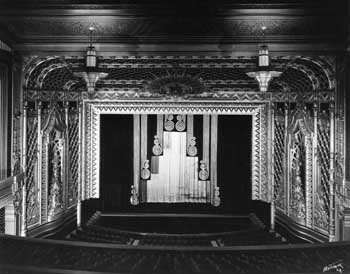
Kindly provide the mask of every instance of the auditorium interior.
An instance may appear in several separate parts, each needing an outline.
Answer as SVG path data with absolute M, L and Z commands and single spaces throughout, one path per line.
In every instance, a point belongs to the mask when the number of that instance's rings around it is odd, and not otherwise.
M 350 273 L 350 114 L 350 30 L 348 0 L 178 0 L 2 0 L 0 4 L 0 273 L 28 274 L 41 273 L 67 274 L 128 273 L 173 274 L 190 273 Z

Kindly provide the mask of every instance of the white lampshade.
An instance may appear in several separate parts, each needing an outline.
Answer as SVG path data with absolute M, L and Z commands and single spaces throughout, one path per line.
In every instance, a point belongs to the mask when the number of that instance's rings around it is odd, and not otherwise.
M 86 53 L 86 67 L 89 68 L 95 68 L 97 65 L 97 57 L 95 48 L 93 46 L 89 46 Z
M 259 64 L 258 62 L 259 67 L 268 67 L 269 65 L 269 54 L 268 47 L 265 45 L 264 45 L 260 47 L 259 52 Z

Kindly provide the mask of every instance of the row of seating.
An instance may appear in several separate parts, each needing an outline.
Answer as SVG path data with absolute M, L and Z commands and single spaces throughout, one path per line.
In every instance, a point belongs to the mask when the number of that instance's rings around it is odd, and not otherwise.
M 82 244 L 74 242 L 23 239 L 19 238 L 2 236 L 0 240 L 0 265 L 15 265 L 59 268 L 64 270 L 101 271 L 123 273 L 165 273 L 169 274 L 188 273 L 273 273 L 322 272 L 323 267 L 333 262 L 342 260 L 344 269 L 350 269 L 350 243 L 317 245 L 288 245 L 270 248 L 241 248 L 235 249 L 202 247 L 181 249 L 167 248 L 151 248 L 128 246 L 123 248 L 115 246 L 89 243 Z
M 209 234 L 187 235 L 181 235 L 159 234 L 155 235 L 151 233 L 137 233 L 107 228 L 95 225 L 90 225 L 80 229 L 76 230 L 68 236 L 68 239 L 91 242 L 105 242 L 123 244 L 153 246 L 224 246 L 251 245 L 261 245 L 278 244 L 282 243 L 282 239 L 274 234 L 262 229 L 257 228 L 238 232 Z

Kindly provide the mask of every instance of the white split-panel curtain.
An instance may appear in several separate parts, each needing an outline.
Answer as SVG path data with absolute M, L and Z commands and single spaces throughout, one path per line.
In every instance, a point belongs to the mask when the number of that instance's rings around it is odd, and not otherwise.
M 164 132 L 163 138 L 163 156 L 159 157 L 158 174 L 152 174 L 150 179 L 147 184 L 147 202 L 165 202 L 169 203 L 190 202 L 206 202 L 206 194 L 207 192 L 205 183 L 198 181 L 198 157 L 188 157 L 186 151 L 186 132 Z

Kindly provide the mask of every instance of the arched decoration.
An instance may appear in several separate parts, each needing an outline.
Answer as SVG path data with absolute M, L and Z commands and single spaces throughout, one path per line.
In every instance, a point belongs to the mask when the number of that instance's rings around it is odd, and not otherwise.
M 281 91 L 286 92 L 297 92 L 326 91 L 334 90 L 335 84 L 332 66 L 320 58 L 315 58 L 300 56 L 293 57 L 289 56 L 290 57 L 277 57 L 272 59 L 273 66 L 280 70 L 284 70 L 284 71 L 280 78 L 272 80 L 269 87 L 269 91 L 277 92 Z
M 244 73 L 249 69 L 255 69 L 255 58 L 220 57 L 212 58 L 177 57 L 170 56 L 158 57 L 142 57 L 142 62 L 136 58 L 130 58 L 112 56 L 99 59 L 99 69 L 108 74 L 103 80 L 99 80 L 96 84 L 96 91 L 106 94 L 107 92 L 124 93 L 127 98 L 138 97 L 158 98 L 170 93 L 174 95 L 183 92 L 190 98 L 199 98 L 210 95 L 214 99 L 224 97 L 228 99 L 240 92 L 258 92 L 258 84 Z M 284 56 L 271 58 L 272 67 L 284 72 L 279 79 L 274 79 L 270 84 L 269 91 L 276 92 L 305 92 L 320 91 L 327 92 L 334 89 L 334 75 L 331 64 L 319 57 L 315 58 L 300 56 Z M 81 77 L 76 77 L 76 73 L 84 70 L 84 59 L 79 57 L 67 57 L 49 56 L 47 57 L 33 57 L 28 63 L 25 73 L 25 86 L 27 90 L 68 91 L 77 91 L 86 90 L 86 85 Z M 157 89 L 157 83 L 162 85 L 162 89 Z
M 65 83 L 63 87 L 63 90 L 67 91 L 71 91 L 69 90 L 73 89 L 74 85 L 78 84 L 80 81 L 76 79 L 72 80 L 70 80 Z
M 71 90 L 73 89 L 78 90 L 85 89 L 86 86 L 83 80 L 75 76 L 72 69 L 77 67 L 82 66 L 82 63 L 78 65 L 72 60 L 69 59 L 67 60 L 62 57 L 54 56 L 50 57 L 40 58 L 36 58 L 29 63 L 25 71 L 25 79 L 24 84 L 25 88 L 35 90 L 45 90 L 60 91 L 67 90 L 67 86 Z
M 287 162 L 287 182 L 289 195 L 288 199 L 288 203 L 289 216 L 299 223 L 308 226 L 312 224 L 312 198 L 313 178 L 312 174 L 313 170 L 313 159 L 312 155 L 313 149 L 312 144 L 313 136 L 312 123 L 309 115 L 306 110 L 298 108 L 292 117 L 291 123 L 287 130 Z
M 302 93 L 314 91 L 314 87 L 312 81 L 312 79 L 304 72 L 300 70 L 296 67 L 291 65 L 288 65 L 279 78 L 273 79 L 269 86 L 269 87 L 268 91 L 275 92 L 283 92 L 286 90 L 292 92 Z M 282 83 L 280 82 L 285 83 L 282 85 L 276 83 Z M 288 86 L 290 88 L 285 88 Z
M 319 81 L 316 75 L 313 71 L 302 64 L 300 64 L 295 62 L 290 64 L 289 63 L 288 67 L 293 68 L 302 72 L 308 77 L 312 85 L 312 90 L 310 91 L 314 91 L 319 89 L 320 85 Z
M 283 92 L 287 93 L 291 92 L 291 87 L 284 81 L 279 78 L 274 78 L 276 79 L 272 79 L 271 85 L 273 84 L 278 87 L 277 88 L 278 90 L 282 90 Z
M 172 72 L 167 71 L 167 75 L 161 77 L 157 77 L 157 78 L 149 82 L 145 87 L 145 91 L 153 93 L 158 93 L 166 96 L 177 97 L 182 97 L 188 95 L 195 94 L 204 93 L 207 89 L 202 80 L 198 75 L 194 77 L 189 75 L 186 75 L 184 70 L 182 73 Z
M 51 221 L 62 211 L 65 206 L 64 203 L 66 176 L 67 173 L 66 168 L 66 126 L 60 109 L 58 103 L 55 101 L 51 103 L 48 117 L 43 127 L 42 132 L 42 189 L 43 193 L 42 206 L 44 213 L 42 217 L 44 220 Z
M 31 61 L 26 69 L 25 68 L 24 75 L 24 87 L 27 88 L 35 88 L 38 77 L 41 73 L 43 69 L 52 64 L 62 63 L 61 57 L 57 56 L 47 56 L 45 57 L 35 58 L 35 59 Z
M 324 90 L 334 90 L 335 86 L 335 74 L 334 69 L 327 61 L 320 58 L 301 57 L 300 56 L 298 60 L 304 60 L 307 66 L 309 66 L 318 77 L 320 82 L 320 88 Z
M 39 75 L 36 80 L 36 85 L 35 87 L 39 89 L 42 89 L 44 81 L 48 74 L 55 70 L 62 68 L 67 67 L 67 64 L 59 63 L 54 63 L 56 64 L 52 64 L 47 67 L 43 69 Z

